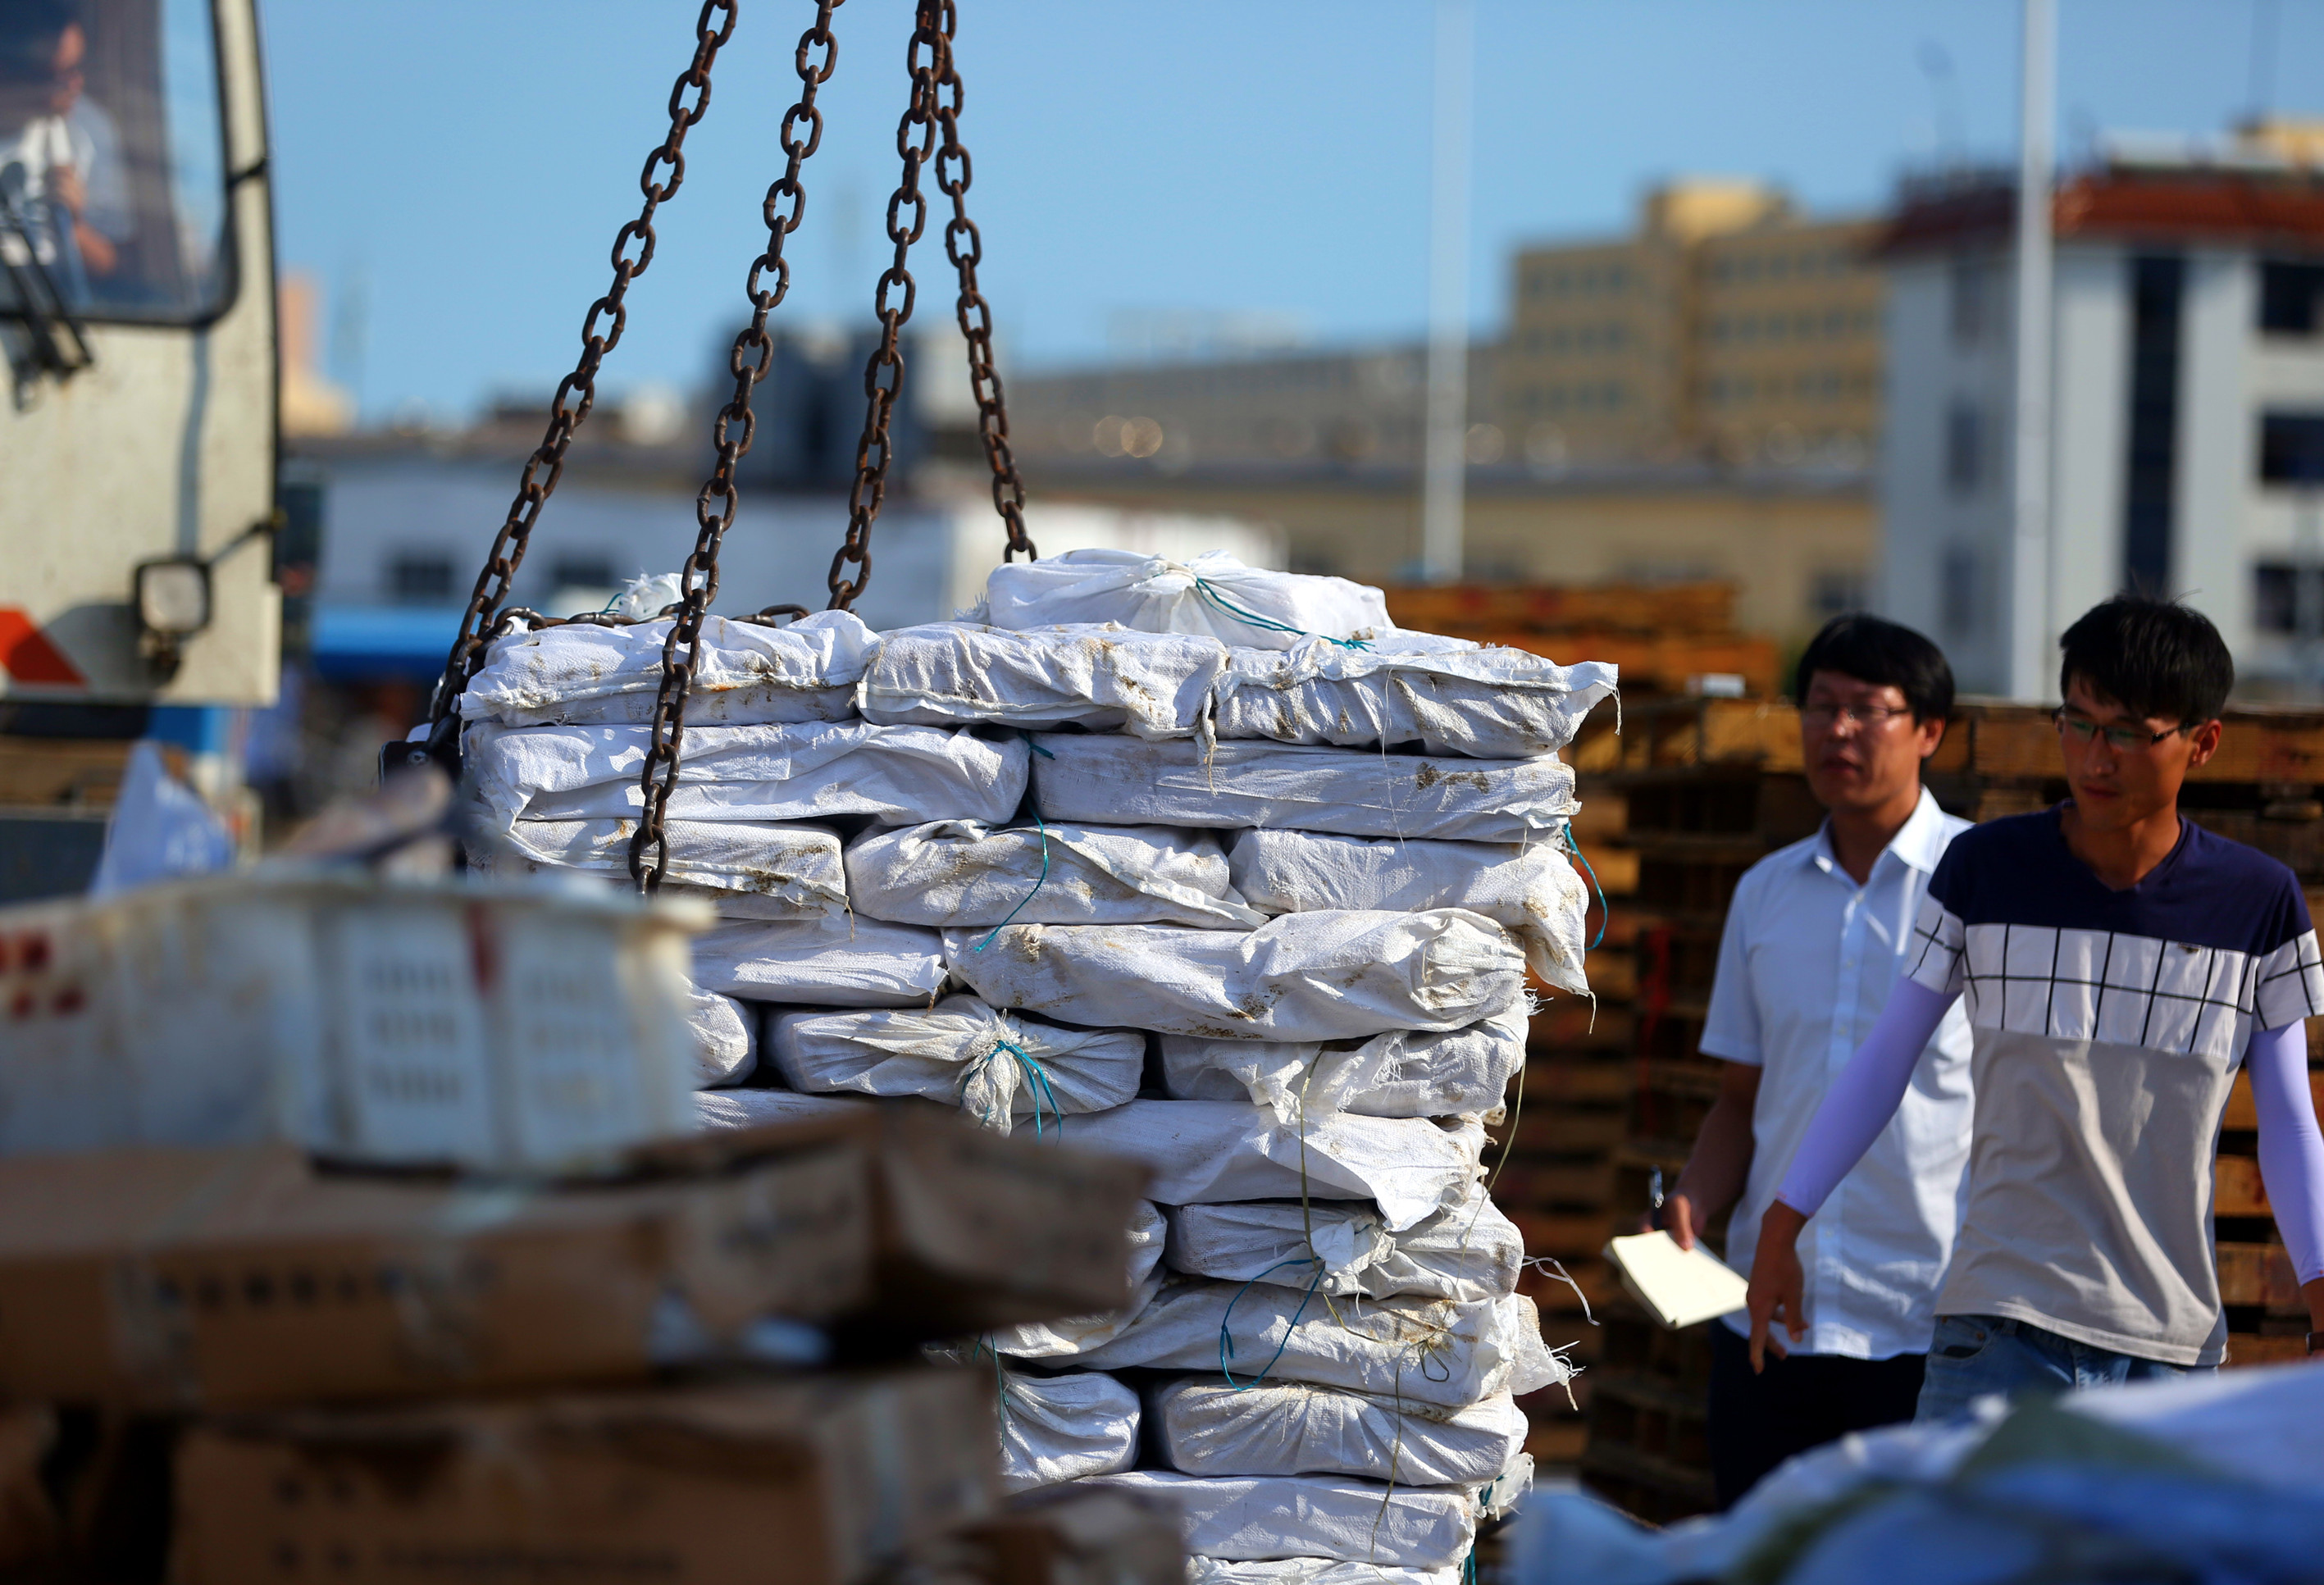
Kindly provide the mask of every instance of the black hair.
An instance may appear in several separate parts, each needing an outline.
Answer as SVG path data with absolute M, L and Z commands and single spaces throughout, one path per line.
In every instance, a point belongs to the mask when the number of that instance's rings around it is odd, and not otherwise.
M 79 9 L 73 0 L 7 0 L 0 7 L 0 81 L 39 82 L 49 79 L 60 39 L 68 28 L 80 23 Z
M 1874 686 L 1895 686 L 1903 694 L 1916 723 L 1949 717 L 1956 690 L 1953 677 L 1944 654 L 1931 640 L 1912 629 L 1867 613 L 1848 613 L 1831 619 L 1816 633 L 1799 659 L 1794 680 L 1794 699 L 1803 702 L 1812 676 L 1819 670 L 1834 672 Z
M 2236 670 L 2227 646 L 2208 617 L 2178 602 L 2125 592 L 2085 612 L 2061 636 L 2061 696 L 2080 677 L 2094 692 L 2141 717 L 2192 725 L 2219 717 L 2234 686 Z

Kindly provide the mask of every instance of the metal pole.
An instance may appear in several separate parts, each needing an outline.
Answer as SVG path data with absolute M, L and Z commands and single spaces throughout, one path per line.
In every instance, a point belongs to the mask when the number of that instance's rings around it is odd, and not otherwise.
M 2053 264 L 2052 223 L 2055 0 L 2022 0 L 2024 26 L 2021 96 L 2021 152 L 2016 226 L 2014 503 L 2009 610 L 2008 692 L 2013 698 L 2030 700 L 2046 697 L 2052 687 L 2052 655 L 2051 499 Z
M 1425 580 L 1437 584 L 1457 582 L 1462 575 L 1468 381 L 1466 275 L 1468 265 L 1470 106 L 1472 46 L 1471 0 L 1436 0 L 1429 263 L 1429 336 L 1427 350 L 1422 562 Z

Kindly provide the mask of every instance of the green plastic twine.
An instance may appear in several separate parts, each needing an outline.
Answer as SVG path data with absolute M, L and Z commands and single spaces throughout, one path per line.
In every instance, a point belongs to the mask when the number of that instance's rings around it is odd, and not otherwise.
M 1036 802 L 1028 797 L 1028 805 L 1036 822 L 1041 846 L 1041 870 L 1033 887 L 1001 922 L 994 926 L 973 950 L 981 954 L 991 944 L 1001 928 L 1005 928 L 1040 890 L 1049 871 L 1050 856 L 1045 825 Z M 1034 741 L 1030 733 L 1020 733 L 1031 752 L 1053 760 L 1055 755 Z
M 1309 1301 L 1314 1294 L 1325 1271 L 1321 1261 L 1312 1256 L 1288 1258 L 1273 1265 L 1243 1285 L 1223 1312 L 1220 1331 L 1220 1366 L 1223 1378 L 1232 1390 L 1241 1392 L 1259 1385 L 1279 1359 Z M 1316 1267 L 1315 1274 L 1286 1327 L 1286 1335 L 1266 1365 L 1248 1381 L 1239 1383 L 1231 1377 L 1231 1363 L 1234 1351 L 1229 1329 L 1233 1308 L 1249 1289 L 1277 1268 L 1307 1263 Z
M 1028 1090 L 1033 1101 L 1037 1140 L 1044 1136 L 1042 1120 L 1045 1096 L 1049 1114 L 1057 1124 L 1061 1138 L 1063 1112 L 1047 1075 L 1039 1064 L 1020 1046 L 1002 1039 L 970 1063 L 964 1072 L 959 1084 L 964 1097 L 966 1087 L 979 1071 L 1004 1052 L 1017 1061 L 1028 1078 Z M 979 1116 L 990 1121 L 989 1109 Z
M 1223 596 L 1208 580 L 1197 576 L 1193 582 L 1199 594 L 1231 616 L 1248 624 L 1263 630 L 1301 637 L 1322 637 L 1327 641 L 1349 650 L 1370 650 L 1370 641 L 1360 639 L 1341 639 L 1326 635 L 1313 634 L 1242 608 Z
M 1596 950 L 1603 942 L 1610 909 L 1603 888 L 1572 835 L 1569 820 L 1562 830 L 1568 849 L 1583 868 L 1598 895 L 1600 911 L 1600 924 L 1597 935 L 1586 950 Z

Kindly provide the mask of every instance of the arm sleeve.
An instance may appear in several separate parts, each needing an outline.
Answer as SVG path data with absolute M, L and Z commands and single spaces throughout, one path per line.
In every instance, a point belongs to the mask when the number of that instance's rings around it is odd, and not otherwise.
M 1698 1047 L 1704 1055 L 1749 1065 L 1764 1065 L 1762 1034 L 1757 1005 L 1750 981 L 1748 916 L 1751 915 L 1754 889 L 1748 874 L 1729 908 L 1723 926 L 1712 986 Z
M 2324 1276 L 2324 1130 L 2320 1132 L 2308 1076 L 2305 1025 L 2296 1022 L 2252 1035 L 2246 1060 L 2257 1114 L 2259 1161 L 2267 1196 L 2300 1284 Z
M 1957 995 L 1931 989 L 1913 978 L 1899 978 L 1871 1032 L 1827 1092 L 1781 1183 L 1775 1197 L 1803 1215 L 1813 1216 L 1837 1184 L 1864 1155 L 1898 1109 L 1918 1060 Z

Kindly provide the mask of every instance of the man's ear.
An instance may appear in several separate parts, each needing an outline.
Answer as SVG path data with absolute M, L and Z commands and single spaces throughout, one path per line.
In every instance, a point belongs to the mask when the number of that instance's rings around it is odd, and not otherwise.
M 2203 765 L 2216 755 L 2223 739 L 2224 723 L 2214 718 L 2190 729 L 2188 734 L 2190 748 L 2189 769 Z
M 1946 717 L 1933 717 L 1915 723 L 1915 732 L 1918 741 L 1918 753 L 1921 760 L 1925 760 L 1932 758 L 1941 744 L 1948 724 Z

